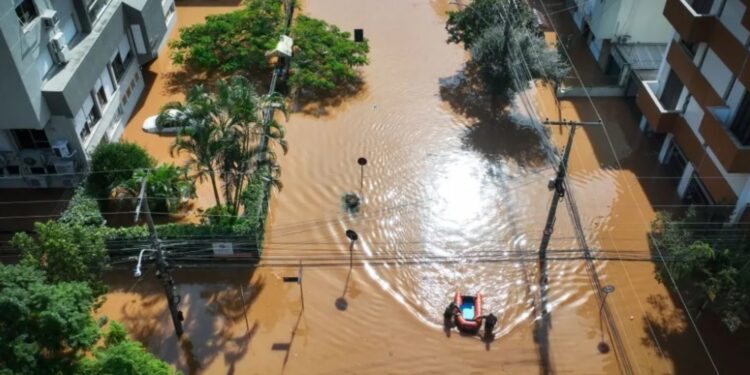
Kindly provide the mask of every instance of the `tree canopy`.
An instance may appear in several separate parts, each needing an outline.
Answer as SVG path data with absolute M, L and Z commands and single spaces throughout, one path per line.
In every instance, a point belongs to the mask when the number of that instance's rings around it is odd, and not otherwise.
M 705 224 L 698 226 L 692 223 L 702 222 L 692 210 L 683 219 L 675 219 L 670 214 L 659 213 L 652 224 L 652 245 L 664 254 L 673 257 L 676 261 L 658 265 L 656 276 L 659 281 L 674 289 L 673 279 L 693 313 L 699 314 L 706 309 L 717 314 L 732 331 L 741 325 L 747 325 L 750 318 L 750 252 L 746 243 L 723 238 L 722 234 L 716 235 L 720 227 L 709 236 L 705 234 Z
M 8 266 L 0 264 L 0 345 L 0 374 L 73 373 L 73 369 L 85 350 L 95 344 L 99 337 L 97 325 L 90 313 L 96 300 L 91 290 L 85 283 L 75 282 L 64 282 L 53 284 L 46 284 L 44 272 L 34 268 L 25 266 Z
M 123 326 L 116 322 L 111 322 L 109 329 L 104 335 L 104 345 L 93 350 L 93 358 L 86 358 L 82 360 L 77 372 L 82 375 L 167 375 L 178 374 L 175 369 L 147 352 L 139 342 L 130 340 L 127 336 L 127 332 Z
M 331 95 L 337 89 L 344 90 L 339 86 L 355 85 L 359 80 L 359 73 L 352 67 L 365 66 L 368 62 L 367 54 L 370 48 L 366 42 L 358 43 L 351 41 L 350 33 L 341 31 L 338 27 L 317 19 L 302 15 L 295 20 L 292 29 L 292 34 L 298 49 L 292 61 L 289 83 L 290 87 L 299 91 L 303 96 L 314 97 Z
M 37 222 L 34 227 L 36 233 L 34 237 L 22 232 L 16 233 L 11 241 L 12 245 L 20 249 L 23 265 L 34 267 L 43 271 L 49 281 L 53 283 L 78 281 L 87 283 L 97 297 L 105 292 L 106 288 L 101 281 L 101 273 L 105 266 L 107 253 L 103 237 L 100 231 L 95 230 L 79 225 L 53 221 L 49 221 L 45 223 Z
M 179 38 L 170 42 L 173 61 L 179 64 L 184 64 L 193 69 L 232 73 L 270 68 L 265 53 L 273 49 L 278 41 L 283 26 L 284 15 L 280 0 L 249 0 L 243 9 L 221 14 L 208 16 L 205 23 L 199 23 L 180 29 Z
M 197 24 L 181 29 L 179 38 L 171 43 L 173 61 L 195 70 L 220 73 L 224 75 L 238 74 L 268 77 L 272 68 L 266 53 L 274 49 L 281 36 L 285 22 L 285 17 L 281 2 L 277 0 L 249 0 L 244 8 L 232 12 L 207 17 L 205 23 Z M 338 28 L 318 19 L 300 15 L 293 22 L 291 34 L 295 44 L 288 84 L 292 93 L 314 99 L 339 93 L 336 89 L 356 82 L 359 77 L 356 68 L 368 63 L 367 54 L 370 50 L 366 41 L 357 43 L 351 40 L 349 33 L 341 32 Z
M 556 49 L 549 46 L 535 28 L 535 19 L 528 3 L 508 0 L 476 0 L 462 10 L 450 13 L 446 25 L 449 36 L 448 43 L 463 43 L 465 49 L 471 52 L 471 62 L 477 64 L 487 81 L 489 88 L 498 93 L 512 97 L 514 93 L 526 89 L 530 79 L 540 79 L 558 86 L 569 71 L 569 67 Z
M 131 179 L 135 170 L 154 167 L 156 163 L 152 157 L 141 147 L 133 143 L 121 142 L 119 143 L 102 143 L 97 146 L 91 156 L 91 172 L 87 179 L 87 190 L 93 197 L 99 199 L 109 197 L 112 190 L 127 180 Z

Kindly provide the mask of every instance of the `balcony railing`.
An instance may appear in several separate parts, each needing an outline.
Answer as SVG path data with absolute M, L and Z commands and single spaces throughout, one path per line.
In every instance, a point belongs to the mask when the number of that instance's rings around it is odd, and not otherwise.
M 667 0 L 663 13 L 666 19 L 672 24 L 676 31 L 680 34 L 682 38 L 690 42 L 706 42 L 708 38 L 716 17 L 712 15 L 696 13 L 694 9 L 684 0 Z
M 673 130 L 676 122 L 680 115 L 679 111 L 669 110 L 665 109 L 661 102 L 654 92 L 652 86 L 658 81 L 641 81 L 636 100 L 638 105 L 653 131 L 657 133 L 667 133 Z
M 722 112 L 728 112 L 728 107 L 710 107 L 704 114 L 700 128 L 700 132 L 704 139 L 705 143 L 709 146 L 726 170 L 731 173 L 746 173 L 750 172 L 750 146 L 743 146 L 739 142 L 722 120 L 723 117 Z

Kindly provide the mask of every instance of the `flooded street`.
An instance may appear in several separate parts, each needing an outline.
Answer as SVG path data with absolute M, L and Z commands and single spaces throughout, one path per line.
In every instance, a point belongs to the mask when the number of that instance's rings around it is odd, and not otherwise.
M 656 158 L 659 142 L 638 132 L 637 119 L 623 99 L 573 100 L 557 103 L 550 89 L 537 85 L 507 107 L 477 92 L 472 75 L 462 72 L 467 56 L 461 46 L 446 44 L 444 10 L 452 9 L 447 0 L 307 0 L 302 11 L 347 30 L 362 28 L 370 43 L 370 65 L 363 69 L 364 90 L 338 104 L 291 114 L 286 128 L 290 152 L 281 158 L 283 190 L 273 194 L 262 263 L 257 269 L 184 269 L 175 274 L 185 314 L 186 338 L 175 339 L 161 290 L 152 272 L 137 283 L 128 272 L 109 274 L 111 290 L 100 312 L 125 324 L 151 351 L 190 374 L 233 374 L 444 373 L 468 370 L 473 373 L 709 373 L 713 370 L 701 343 L 675 307 L 666 289 L 655 281 L 647 235 L 656 207 L 677 202 L 671 180 L 642 178 L 661 174 Z M 573 148 L 569 176 L 586 240 L 598 260 L 586 262 L 568 205 L 561 203 L 542 284 L 537 253 L 551 197 L 547 183 L 554 175 L 543 133 L 530 124 L 541 118 L 596 121 L 596 107 L 607 128 L 578 130 Z M 165 50 L 144 76 L 153 83 L 127 127 L 124 138 L 143 145 L 160 161 L 173 161 L 167 150 L 173 139 L 143 134 L 139 125 L 166 102 L 183 98 L 168 86 L 169 73 L 175 71 Z M 455 292 L 484 294 L 485 310 L 498 316 L 494 342 L 442 331 L 442 313 Z M 178 21 L 183 25 L 200 21 L 206 14 L 227 11 L 225 7 L 192 5 L 190 1 L 178 3 Z M 607 300 L 610 321 L 601 321 L 593 271 L 603 283 L 617 286 Z M 360 192 L 365 202 L 357 213 L 347 213 L 342 207 L 343 193 Z M 564 144 L 568 130 L 552 127 L 548 133 L 556 147 Z M 200 187 L 198 208 L 213 201 L 207 184 Z M 303 285 L 283 283 L 281 277 L 298 275 L 300 261 L 303 268 Z M 351 254 L 347 228 L 360 234 Z M 604 338 L 613 350 L 601 355 L 596 346 Z M 368 164 L 361 170 L 357 158 L 366 157 Z

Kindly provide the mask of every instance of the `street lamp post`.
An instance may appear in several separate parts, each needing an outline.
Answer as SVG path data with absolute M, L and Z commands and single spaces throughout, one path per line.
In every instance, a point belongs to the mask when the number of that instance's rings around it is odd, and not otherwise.
M 147 252 L 155 252 L 155 250 L 149 249 L 142 249 L 140 252 L 138 257 L 136 266 L 134 270 L 134 275 L 137 279 L 138 278 L 142 276 L 142 269 L 141 271 L 142 263 L 142 258 L 144 253 Z
M 351 255 L 353 252 L 354 243 L 358 240 L 358 235 L 354 230 L 348 229 L 347 229 L 345 233 L 347 237 L 350 241 L 350 246 L 349 250 Z
M 358 158 L 357 162 L 360 166 L 361 171 L 360 186 L 360 197 L 362 196 L 363 188 L 363 181 L 364 167 L 367 163 L 367 159 L 363 157 L 359 157 L 361 158 Z
M 601 314 L 606 302 L 607 296 L 615 291 L 615 287 L 612 285 L 606 285 L 601 289 L 604 294 L 601 302 L 599 312 L 600 325 L 601 339 L 597 347 L 599 352 L 603 354 L 609 352 L 609 345 L 604 341 L 604 337 L 602 319 Z

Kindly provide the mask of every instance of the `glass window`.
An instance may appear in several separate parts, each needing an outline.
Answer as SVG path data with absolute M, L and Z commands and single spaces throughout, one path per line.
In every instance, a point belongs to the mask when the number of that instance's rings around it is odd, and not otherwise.
M 124 63 L 119 54 L 115 54 L 115 55 L 111 63 L 112 69 L 115 76 L 116 81 L 119 83 L 121 80 L 125 72 L 125 67 Z
M 102 86 L 96 91 L 96 95 L 99 103 L 101 107 L 105 107 L 108 101 L 107 96 L 105 93 L 104 87 Z
M 84 5 L 89 18 L 93 24 L 94 22 L 110 0 L 84 0 Z
M 26 25 L 39 16 L 38 12 L 32 0 L 16 0 L 16 6 L 15 11 L 18 18 L 22 25 Z
M 131 61 L 133 55 L 127 35 L 125 35 L 121 40 L 115 53 L 110 62 L 111 67 L 116 81 L 119 83 L 123 76 L 127 67 Z
M 750 96 L 747 91 L 745 93 L 732 122 L 730 125 L 730 129 L 739 142 L 744 146 L 750 145 Z
M 710 12 L 714 2 L 714 0 L 693 0 L 691 5 L 694 11 L 699 14 L 710 14 Z
M 80 130 L 79 131 L 80 140 L 85 141 L 92 131 L 95 126 L 101 118 L 101 114 L 98 107 L 94 104 L 93 100 L 89 97 L 84 103 L 82 110 L 84 115 L 84 121 Z
M 660 98 L 663 106 L 666 110 L 675 110 L 677 107 L 678 101 L 684 86 L 679 78 L 675 73 L 674 70 L 670 70 L 670 72 L 665 83 L 665 85 Z
M 46 135 L 46 134 L 43 130 L 31 129 L 13 129 L 12 133 L 15 139 L 19 149 L 50 149 L 50 144 Z

